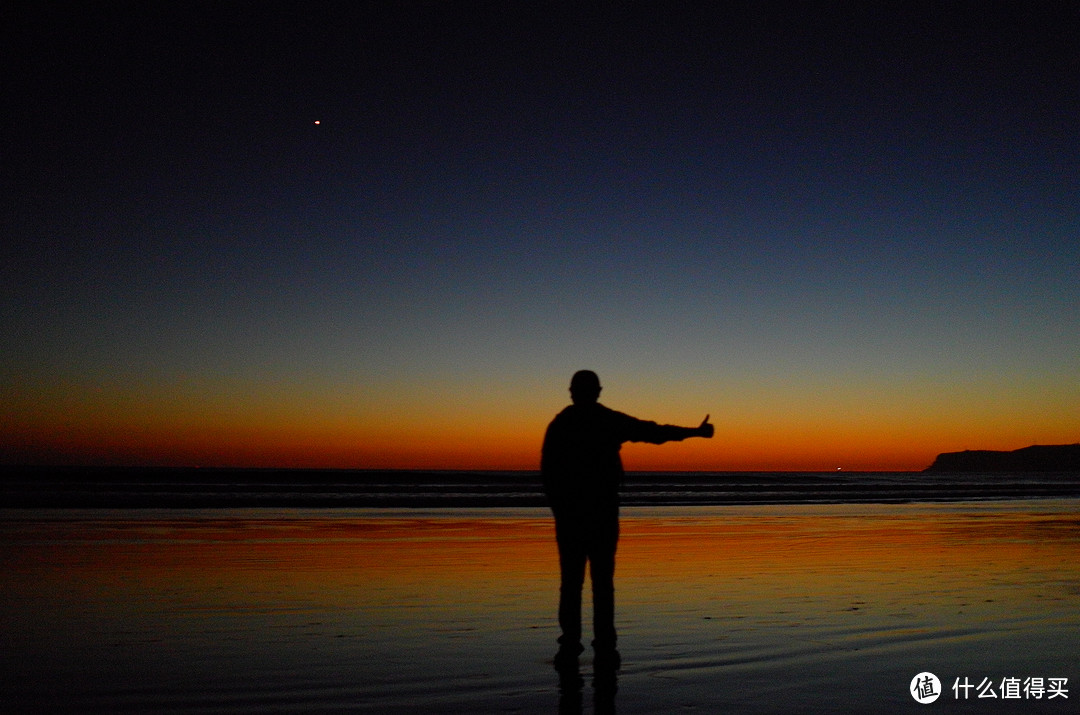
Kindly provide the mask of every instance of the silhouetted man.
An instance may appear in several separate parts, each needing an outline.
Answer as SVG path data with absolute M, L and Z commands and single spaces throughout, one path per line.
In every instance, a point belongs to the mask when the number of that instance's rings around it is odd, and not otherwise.
M 619 666 L 614 623 L 614 591 L 613 580 L 618 532 L 619 488 L 624 477 L 620 451 L 622 443 L 630 441 L 658 444 L 696 436 L 711 438 L 715 432 L 707 416 L 697 428 L 664 425 L 637 419 L 597 403 L 601 388 L 598 376 L 592 371 L 583 370 L 574 374 L 569 387 L 573 404 L 560 411 L 547 428 L 542 449 L 541 468 L 544 489 L 554 516 L 561 571 L 560 599 L 558 617 L 562 633 L 555 663 L 558 668 L 575 662 L 582 651 L 581 598 L 586 562 L 589 563 L 594 605 L 594 647 L 597 665 Z

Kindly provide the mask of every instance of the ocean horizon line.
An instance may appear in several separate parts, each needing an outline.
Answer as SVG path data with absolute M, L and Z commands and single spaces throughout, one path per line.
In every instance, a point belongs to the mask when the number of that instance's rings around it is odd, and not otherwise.
M 545 506 L 539 470 L 463 470 L 128 467 L 66 467 L 0 468 L 0 506 L 23 508 L 216 508 L 222 507 L 329 508 L 395 507 L 402 508 Z M 627 506 L 850 503 L 896 503 L 995 499 L 1080 498 L 1080 473 L 865 472 L 629 471 L 620 484 L 621 502 Z

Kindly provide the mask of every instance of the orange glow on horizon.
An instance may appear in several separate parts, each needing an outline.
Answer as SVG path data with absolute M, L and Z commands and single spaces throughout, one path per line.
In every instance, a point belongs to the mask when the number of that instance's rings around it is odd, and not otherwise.
M 408 394 L 400 405 L 380 396 L 372 405 L 353 406 L 346 395 L 333 404 L 300 401 L 228 402 L 224 393 L 198 411 L 189 397 L 179 396 L 165 407 L 127 400 L 48 407 L 48 403 L 18 405 L 21 419 L 0 422 L 0 459 L 7 463 L 52 464 L 97 464 L 295 468 L 456 469 L 536 470 L 545 427 L 562 405 L 553 399 L 541 410 L 521 399 L 493 408 L 473 397 L 475 390 L 430 401 L 451 403 L 451 408 L 424 411 L 422 395 Z M 991 417 L 982 423 L 968 423 L 955 413 L 919 418 L 900 412 L 884 411 L 853 420 L 834 410 L 807 421 L 808 408 L 778 413 L 761 407 L 758 411 L 713 410 L 714 439 L 693 439 L 662 445 L 626 444 L 621 454 L 627 471 L 876 471 L 919 471 L 930 465 L 938 453 L 972 449 L 1010 450 L 1035 444 L 1075 444 L 1075 424 L 1050 422 L 1036 426 Z M 646 403 L 630 414 L 676 424 L 697 424 L 701 417 L 663 403 Z
M 118 430 L 106 432 L 68 429 L 62 433 L 24 430 L 18 435 L 5 437 L 7 463 L 78 464 L 110 464 L 224 467 L 538 470 L 543 426 L 526 433 L 493 437 L 454 430 L 439 432 L 392 434 L 359 430 L 294 430 L 237 426 L 219 430 L 193 429 L 162 432 L 147 430 Z M 735 438 L 718 433 L 712 441 L 695 439 L 663 445 L 626 444 L 621 452 L 626 471 L 836 471 L 918 471 L 927 467 L 940 452 L 970 448 L 1011 450 L 1029 444 L 1005 439 L 975 444 L 940 439 L 896 445 L 868 440 L 858 449 L 853 442 L 824 436 L 774 443 Z
M 494 443 L 466 440 L 459 434 L 411 435 L 396 439 L 387 435 L 290 433 L 272 429 L 235 429 L 216 434 L 194 432 L 103 434 L 68 430 L 66 434 L 20 435 L 20 440 L 8 439 L 8 462 L 79 464 L 107 464 L 305 468 L 446 469 L 538 470 L 542 428 L 533 435 L 503 438 Z M 707 443 L 695 441 L 664 445 L 625 444 L 622 454 L 627 471 L 773 471 L 796 470 L 830 471 L 836 468 L 900 471 L 925 468 L 934 455 L 887 460 L 869 454 L 858 460 L 849 454 L 843 461 L 815 451 L 800 450 L 783 453 L 761 445 Z

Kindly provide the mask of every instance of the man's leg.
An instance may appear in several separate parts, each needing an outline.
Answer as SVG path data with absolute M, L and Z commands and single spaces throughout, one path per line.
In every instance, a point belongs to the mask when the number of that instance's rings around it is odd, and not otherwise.
M 582 634 L 581 613 L 581 600 L 587 554 L 581 527 L 565 519 L 556 519 L 556 536 L 559 554 L 561 577 L 558 617 L 562 635 L 558 638 L 563 650 L 575 656 L 581 651 L 580 643 Z
M 618 518 L 617 512 L 600 520 L 593 534 L 588 555 L 590 564 L 590 575 L 592 584 L 594 611 L 594 648 L 598 653 L 615 651 L 617 637 L 614 622 L 615 611 L 614 600 L 614 581 L 615 559 L 618 537 Z

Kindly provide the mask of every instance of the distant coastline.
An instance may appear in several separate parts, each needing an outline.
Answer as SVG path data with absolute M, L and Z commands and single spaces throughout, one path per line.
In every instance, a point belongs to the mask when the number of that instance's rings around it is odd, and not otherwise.
M 932 464 L 923 471 L 936 473 L 947 472 L 1009 472 L 1018 473 L 1080 472 L 1080 443 L 1069 445 L 1035 445 L 1011 451 L 977 450 L 969 450 L 939 454 Z

